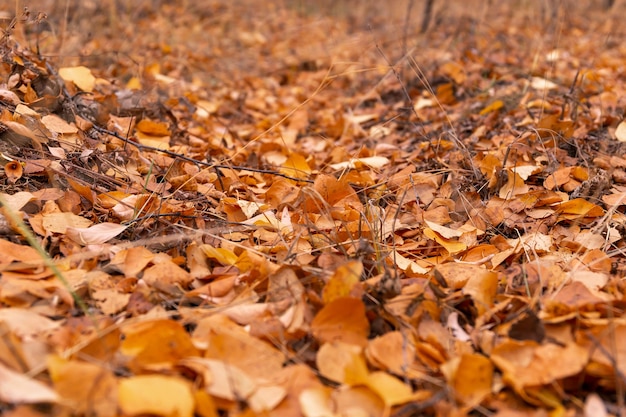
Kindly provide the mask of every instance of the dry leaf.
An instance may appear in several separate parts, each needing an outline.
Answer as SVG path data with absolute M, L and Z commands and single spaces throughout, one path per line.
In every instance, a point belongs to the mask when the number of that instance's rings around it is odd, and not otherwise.
M 49 356 L 48 361 L 48 369 L 56 391 L 73 412 L 84 414 L 90 414 L 103 417 L 115 414 L 117 409 L 118 391 L 117 381 L 111 370 L 95 364 L 73 360 L 66 360 L 58 356 Z
M 130 365 L 132 369 L 140 370 L 146 368 L 171 367 L 179 360 L 191 356 L 198 356 L 199 352 L 193 345 L 190 337 L 181 324 L 170 320 L 163 319 L 146 321 L 126 326 L 123 330 L 125 337 L 120 348 L 120 352 L 131 358 Z
M 369 323 L 365 316 L 365 307 L 363 303 L 360 299 L 349 297 L 344 297 L 335 299 L 323 307 L 317 314 L 311 324 L 311 329 L 315 338 L 322 342 L 343 342 L 363 347 L 367 345 L 367 336 L 369 332 Z
M 164 417 L 192 417 L 194 413 L 194 397 L 189 382 L 177 377 L 161 375 L 140 375 L 121 380 L 119 384 L 119 404 L 122 411 L 127 415 L 133 416 L 146 414 Z
M 70 226 L 66 228 L 66 235 L 77 243 L 84 245 L 102 244 L 108 241 L 123 232 L 128 226 L 115 223 L 101 223 L 85 228 L 79 228 Z
M 368 379 L 368 371 L 362 351 L 361 347 L 341 342 L 324 343 L 320 348 L 316 356 L 316 361 L 317 367 L 321 375 L 336 382 L 349 385 L 357 385 L 365 383 Z
M 44 403 L 57 403 L 60 399 L 58 394 L 52 389 L 43 383 L 25 376 L 6 367 L 0 362 L 0 400 L 6 403 L 19 404 Z
M 364 292 L 361 283 L 360 285 L 361 276 L 363 272 L 363 264 L 359 261 L 353 260 L 337 268 L 325 286 L 322 292 L 322 296 L 325 303 L 327 304 L 338 298 L 345 297 L 358 297 Z
M 70 67 L 60 68 L 58 71 L 59 74 L 64 80 L 72 82 L 79 88 L 83 91 L 88 92 L 92 92 L 95 86 L 96 78 L 92 74 L 90 69 L 86 67 L 82 66 L 77 66 L 75 67 Z

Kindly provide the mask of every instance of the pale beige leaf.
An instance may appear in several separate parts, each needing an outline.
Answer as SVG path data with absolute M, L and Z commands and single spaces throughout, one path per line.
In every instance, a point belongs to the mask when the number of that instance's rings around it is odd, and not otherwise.
M 97 244 L 101 244 L 106 242 L 123 232 L 128 226 L 115 223 L 101 223 L 86 228 L 74 227 L 71 226 L 66 228 L 66 235 L 76 242 L 83 245 Z
M 14 371 L 6 367 L 0 361 L 0 402 L 17 404 L 24 403 L 53 403 L 59 400 L 58 395 L 50 388 L 44 384 Z
M 21 210 L 26 204 L 35 198 L 35 196 L 29 192 L 24 191 L 20 191 L 12 195 L 2 193 L 0 195 L 3 199 L 3 200 L 7 207 L 16 212 Z
M 83 228 L 90 226 L 92 222 L 85 218 L 71 213 L 62 212 L 58 213 L 52 213 L 43 215 L 42 225 L 46 232 L 51 233 L 59 233 L 63 234 L 66 233 L 68 227 Z
M 350 169 L 354 169 L 359 165 L 364 165 L 368 166 L 372 168 L 380 168 L 388 164 L 390 162 L 389 158 L 378 156 L 371 157 L 355 158 L 348 161 L 332 164 L 331 167 L 336 170 Z
M 22 338 L 29 338 L 58 328 L 62 324 L 58 321 L 54 321 L 35 312 L 27 309 L 17 308 L 2 308 L 0 311 L 0 321 L 4 321 L 12 331 L 18 336 Z
M 618 141 L 622 142 L 626 142 L 626 121 L 621 121 L 623 122 L 619 123 L 615 131 L 615 136 Z
M 462 236 L 463 232 L 458 230 L 452 229 L 438 224 L 428 220 L 425 221 L 429 228 L 438 233 L 443 237 L 447 239 L 451 239 L 453 238 Z
M 51 132 L 55 132 L 59 134 L 73 134 L 78 132 L 76 126 L 71 125 L 60 117 L 56 115 L 51 114 L 42 117 L 41 121 Z

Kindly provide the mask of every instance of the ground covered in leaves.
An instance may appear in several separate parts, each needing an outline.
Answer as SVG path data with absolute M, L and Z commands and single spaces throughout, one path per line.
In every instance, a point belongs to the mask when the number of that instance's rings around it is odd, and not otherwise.
M 596 5 L 562 1 L 543 8 L 533 2 L 513 8 L 494 2 L 436 2 L 429 30 L 420 34 L 421 2 L 381 6 L 374 2 L 271 2 L 238 1 L 146 2 L 8 2 L 2 14 L 0 113 L 0 412 L 6 416 L 381 416 L 608 416 L 623 411 L 626 380 L 625 257 L 626 231 L 625 43 L 619 2 L 607 11 Z

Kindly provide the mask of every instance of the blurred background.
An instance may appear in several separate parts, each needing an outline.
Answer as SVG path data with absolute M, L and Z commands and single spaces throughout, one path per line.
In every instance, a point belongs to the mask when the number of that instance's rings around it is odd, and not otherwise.
M 520 31 L 533 34 L 528 43 L 554 45 L 561 33 L 572 29 L 604 32 L 608 38 L 621 39 L 623 31 L 620 18 L 626 10 L 626 0 L 515 0 L 507 1 L 485 0 L 394 0 L 386 2 L 375 0 L 198 0 L 0 0 L 0 27 L 23 47 L 28 47 L 56 66 L 86 65 L 104 78 L 125 80 L 142 72 L 147 66 L 157 62 L 184 77 L 198 76 L 205 82 L 227 82 L 232 71 L 269 72 L 292 66 L 328 67 L 332 62 L 351 60 L 366 64 L 380 62 L 381 50 L 391 62 L 396 62 L 408 53 L 419 54 L 420 49 L 441 45 L 449 48 L 469 34 L 487 33 L 504 24 L 512 37 Z

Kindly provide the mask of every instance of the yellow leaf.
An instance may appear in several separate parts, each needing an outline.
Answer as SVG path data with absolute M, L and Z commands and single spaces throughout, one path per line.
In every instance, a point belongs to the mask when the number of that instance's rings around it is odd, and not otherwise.
M 69 81 L 74 83 L 77 87 L 83 91 L 88 92 L 92 92 L 95 86 L 96 78 L 92 75 L 91 70 L 86 67 L 82 66 L 77 66 L 75 67 L 67 67 L 59 69 L 59 74 L 65 81 Z
M 153 415 L 165 417 L 192 417 L 194 410 L 194 397 L 188 382 L 178 377 L 159 375 L 141 375 L 121 380 L 119 386 L 119 406 L 126 415 Z
M 210 258 L 215 259 L 219 263 L 224 266 L 230 265 L 234 265 L 237 261 L 238 257 L 231 251 L 227 249 L 223 248 L 216 248 L 212 246 L 204 244 L 200 246 L 205 255 Z
M 281 167 L 280 172 L 291 177 L 298 178 L 307 178 L 310 173 L 311 173 L 311 169 L 306 160 L 302 155 L 296 153 L 292 153 L 283 164 L 282 169 Z
M 557 212 L 564 218 L 571 220 L 583 217 L 599 217 L 604 215 L 604 210 L 600 207 L 582 198 L 578 198 L 560 204 L 557 208 Z
M 447 239 L 440 235 L 440 234 L 429 228 L 425 228 L 423 232 L 425 236 L 429 238 L 434 240 L 442 246 L 443 246 L 446 251 L 451 254 L 455 254 L 464 250 L 467 248 L 467 245 L 464 243 Z
M 413 398 L 413 393 L 411 388 L 395 377 L 385 372 L 374 372 L 369 375 L 366 385 L 380 396 L 386 406 L 392 406 L 402 404 L 411 401 Z
M 482 116 L 487 114 L 498 110 L 504 107 L 504 103 L 500 100 L 495 100 L 495 101 L 491 103 L 487 106 L 481 110 L 479 114 Z

